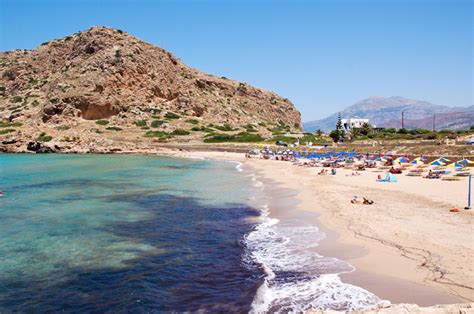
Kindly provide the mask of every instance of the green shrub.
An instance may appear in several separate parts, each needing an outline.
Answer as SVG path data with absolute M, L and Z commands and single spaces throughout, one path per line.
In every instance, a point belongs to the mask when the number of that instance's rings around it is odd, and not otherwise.
M 282 135 L 275 135 L 277 136 L 273 136 L 272 141 L 274 142 L 279 141 L 283 141 L 283 142 L 291 144 L 295 142 L 296 140 L 296 138 L 286 136 Z
M 16 131 L 15 129 L 1 129 L 0 131 L 0 135 L 10 133 Z
M 210 143 L 231 142 L 260 142 L 264 140 L 259 134 L 251 134 L 246 132 L 242 132 L 236 135 L 224 134 L 212 133 L 208 135 L 208 138 L 205 138 L 204 141 L 206 143 Z
M 23 98 L 22 100 L 22 97 L 21 97 L 17 95 L 17 96 L 12 97 L 11 102 L 16 103 L 22 102 Z
M 107 127 L 106 130 L 115 131 L 121 131 L 124 129 L 117 127 L 113 126 L 111 127 Z
M 186 120 L 186 122 L 191 124 L 195 125 L 199 124 L 199 120 L 195 119 L 190 119 Z
M 172 135 L 166 132 L 162 131 L 149 131 L 143 136 L 150 138 L 155 138 L 153 137 L 161 138 L 165 139 L 172 138 Z
M 135 125 L 139 127 L 142 127 L 147 126 L 147 121 L 145 120 L 139 120 L 135 122 Z
M 417 128 L 419 129 L 413 129 L 408 132 L 410 134 L 414 135 L 423 134 L 427 134 L 431 133 L 431 131 L 427 129 L 423 129 Z M 404 134 L 402 133 L 398 132 L 401 134 Z
M 170 119 L 179 119 L 180 117 L 180 116 L 172 112 L 167 112 L 164 116 L 165 118 Z
M 22 123 L 19 122 L 9 123 L 0 122 L 0 128 L 11 127 L 18 127 L 22 126 Z
M 107 120 L 96 120 L 95 123 L 99 125 L 108 125 L 109 123 L 109 121 Z
M 214 129 L 208 127 L 200 126 L 196 126 L 190 129 L 193 131 L 194 131 L 209 132 L 207 133 L 212 132 L 210 133 L 214 132 Z
M 222 125 L 217 125 L 209 124 L 209 127 L 212 127 L 218 130 L 223 131 L 234 131 L 235 129 L 230 125 L 226 123 Z
M 62 125 L 57 127 L 56 128 L 56 129 L 62 131 L 70 129 L 70 126 L 66 125 Z
M 47 134 L 43 132 L 41 133 L 40 133 L 38 137 L 35 139 L 38 141 L 44 142 L 48 142 L 52 140 L 53 137 L 48 135 L 45 135 Z
M 245 132 L 253 133 L 258 132 L 257 128 L 256 130 L 254 126 L 255 125 L 249 124 L 244 125 L 243 128 L 247 131 Z
M 157 128 L 164 124 L 167 121 L 159 120 L 153 120 L 151 123 L 151 127 L 153 128 Z
M 313 142 L 317 141 L 316 140 L 316 138 L 314 134 L 310 133 L 304 133 L 303 137 L 300 138 L 300 143 Z
M 435 132 L 428 132 L 430 133 L 422 134 L 421 138 L 422 137 L 423 139 L 430 140 L 434 140 L 438 139 L 438 134 Z
M 290 132 L 290 127 L 284 124 L 279 124 L 278 126 L 271 128 L 266 128 L 274 135 L 278 135 L 285 134 Z
M 185 135 L 189 135 L 190 133 L 189 131 L 182 129 L 177 129 L 175 130 L 170 134 L 175 135 L 181 136 Z

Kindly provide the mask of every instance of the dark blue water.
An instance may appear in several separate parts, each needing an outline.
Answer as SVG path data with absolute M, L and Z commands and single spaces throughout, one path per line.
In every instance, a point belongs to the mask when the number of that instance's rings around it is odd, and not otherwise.
M 263 272 L 250 262 L 243 263 L 246 248 L 242 240 L 255 226 L 255 219 L 260 214 L 258 209 L 250 205 L 249 199 L 255 197 L 249 177 L 235 170 L 235 164 L 204 161 L 138 156 L 0 155 L 0 188 L 6 194 L 0 200 L 0 312 L 18 311 L 25 312 L 130 312 L 197 311 L 248 312 L 257 289 L 262 283 Z

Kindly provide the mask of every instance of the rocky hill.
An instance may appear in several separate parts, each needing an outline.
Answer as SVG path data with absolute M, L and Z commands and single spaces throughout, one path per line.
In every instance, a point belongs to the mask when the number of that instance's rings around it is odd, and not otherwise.
M 212 133 L 250 133 L 264 137 L 269 137 L 273 128 L 285 128 L 292 131 L 301 131 L 301 116 L 291 102 L 271 92 L 256 88 L 244 83 L 203 73 L 187 66 L 170 53 L 161 48 L 142 41 L 120 30 L 104 27 L 94 27 L 86 31 L 42 44 L 34 50 L 20 50 L 0 52 L 0 141 L 7 142 L 17 141 L 15 145 L 19 147 L 29 140 L 49 136 L 54 141 L 86 145 L 121 139 L 137 142 L 154 140 L 167 141 L 201 141 Z
M 401 113 L 405 110 L 405 127 L 410 129 L 417 128 L 426 128 L 431 129 L 433 125 L 433 115 L 435 115 L 435 128 L 439 130 L 448 128 L 451 129 L 459 129 L 468 128 L 474 124 L 474 106 L 468 107 L 451 107 L 432 104 L 428 102 L 419 100 L 415 100 L 402 97 L 373 97 L 360 101 L 340 112 L 342 118 L 358 117 L 363 118 L 368 118 L 371 124 L 381 127 L 390 127 L 401 128 Z M 326 118 L 319 120 L 304 123 L 304 129 L 311 132 L 315 130 L 320 129 L 326 132 L 334 129 L 337 121 L 338 112 Z

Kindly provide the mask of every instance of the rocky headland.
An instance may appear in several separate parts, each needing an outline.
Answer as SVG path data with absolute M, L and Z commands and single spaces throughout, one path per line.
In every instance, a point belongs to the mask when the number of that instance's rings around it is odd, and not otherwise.
M 0 151 L 17 152 L 49 152 L 53 151 L 74 152 L 112 152 L 116 150 L 133 150 L 135 146 L 146 147 L 160 143 L 194 143 L 227 141 L 232 142 L 257 141 L 270 138 L 274 129 L 300 133 L 302 127 L 300 114 L 290 101 L 271 92 L 256 88 L 245 83 L 210 75 L 188 67 L 168 51 L 140 40 L 123 31 L 106 27 L 94 27 L 85 31 L 44 43 L 35 49 L 0 52 Z

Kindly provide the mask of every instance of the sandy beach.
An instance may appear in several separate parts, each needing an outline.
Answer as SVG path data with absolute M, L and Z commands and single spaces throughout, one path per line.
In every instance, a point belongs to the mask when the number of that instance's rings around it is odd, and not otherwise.
M 474 301 L 474 229 L 474 210 L 462 210 L 467 203 L 467 179 L 451 182 L 398 175 L 398 183 L 380 183 L 375 181 L 380 170 L 373 169 L 362 171 L 360 176 L 351 176 L 351 170 L 339 170 L 336 176 L 323 176 L 316 173 L 322 168 L 310 168 L 293 165 L 289 162 L 255 159 L 245 159 L 242 154 L 215 152 L 176 152 L 178 156 L 241 161 L 245 167 L 251 167 L 266 184 L 292 190 L 296 200 L 294 208 L 270 208 L 271 215 L 281 219 L 291 216 L 302 216 L 310 220 L 328 235 L 315 250 L 321 255 L 341 258 L 356 267 L 355 272 L 340 275 L 343 281 L 362 287 L 389 301 L 393 304 L 410 303 L 425 306 L 440 304 L 467 303 Z M 355 196 L 366 197 L 374 201 L 374 205 L 351 204 L 350 200 Z M 430 310 L 436 312 L 458 312 L 460 307 L 443 307 Z M 403 307 L 403 311 L 413 312 L 419 309 L 412 307 Z M 467 313 L 472 310 L 472 303 L 461 309 Z M 448 211 L 454 207 L 460 208 L 461 212 L 455 213 Z

